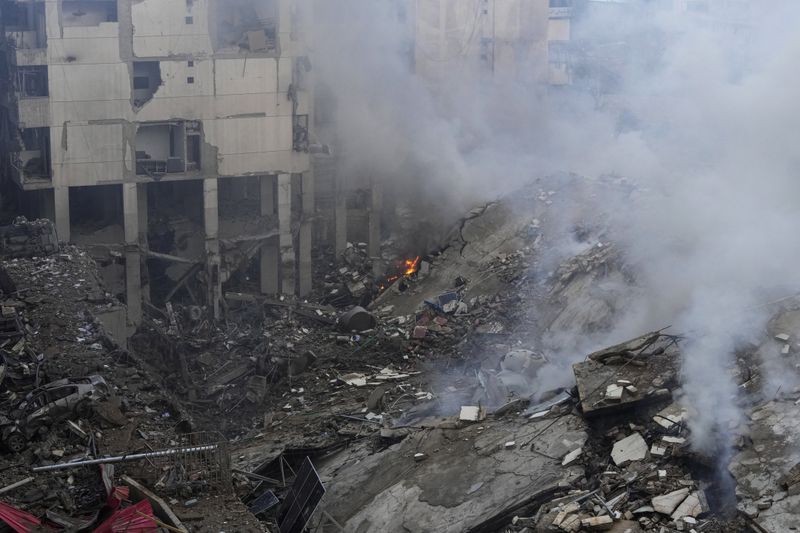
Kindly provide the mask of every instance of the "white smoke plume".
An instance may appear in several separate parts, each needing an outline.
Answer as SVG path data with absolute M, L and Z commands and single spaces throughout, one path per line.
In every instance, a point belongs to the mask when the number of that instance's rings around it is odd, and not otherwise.
M 790 0 L 760 2 L 708 0 L 708 13 L 687 13 L 677 8 L 682 1 L 576 2 L 573 37 L 604 45 L 615 59 L 589 53 L 574 74 L 573 87 L 555 94 L 530 85 L 529 80 L 489 78 L 466 69 L 447 72 L 448 83 L 429 83 L 411 69 L 408 27 L 396 10 L 416 2 L 376 2 L 364 0 L 338 0 L 317 13 L 316 66 L 318 80 L 333 96 L 337 107 L 332 122 L 337 137 L 344 140 L 344 171 L 381 180 L 416 198 L 423 209 L 437 208 L 455 215 L 466 205 L 510 190 L 535 177 L 557 171 L 575 172 L 591 178 L 607 174 L 623 175 L 641 190 L 636 200 L 606 199 L 613 235 L 637 275 L 638 287 L 612 335 L 618 340 L 671 324 L 675 333 L 686 332 L 690 338 L 684 346 L 684 401 L 695 409 L 690 428 L 698 451 L 713 452 L 726 431 L 742 417 L 735 404 L 736 387 L 729 372 L 736 346 L 760 333 L 768 317 L 760 302 L 800 290 L 800 240 L 794 236 L 800 225 L 800 101 L 795 94 L 799 79 L 800 36 L 791 25 L 800 16 L 800 3 Z

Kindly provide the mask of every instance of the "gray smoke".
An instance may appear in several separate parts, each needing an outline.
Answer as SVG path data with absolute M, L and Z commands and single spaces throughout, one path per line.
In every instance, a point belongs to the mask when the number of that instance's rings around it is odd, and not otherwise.
M 674 332 L 690 333 L 685 348 L 683 400 L 693 408 L 692 439 L 698 450 L 712 451 L 720 437 L 742 417 L 735 404 L 736 386 L 729 372 L 736 347 L 760 333 L 768 317 L 760 302 L 800 289 L 800 241 L 793 236 L 800 225 L 800 185 L 797 147 L 800 140 L 800 101 L 794 93 L 799 84 L 800 35 L 791 26 L 800 14 L 800 3 L 781 0 L 717 15 L 717 6 L 746 6 L 748 2 L 709 1 L 709 14 L 675 13 L 670 2 L 586 2 L 573 31 L 587 40 L 576 45 L 573 86 L 557 93 L 529 85 L 529 80 L 492 78 L 467 69 L 447 70 L 435 84 L 415 75 L 411 67 L 410 2 L 339 1 L 318 3 L 315 63 L 318 81 L 337 104 L 333 119 L 318 134 L 341 140 L 345 174 L 380 181 L 408 196 L 422 209 L 437 209 L 444 219 L 461 213 L 466 206 L 514 189 L 530 179 L 557 171 L 571 171 L 592 178 L 608 174 L 623 176 L 638 187 L 636 198 L 603 198 L 613 234 L 637 277 L 637 287 L 609 337 L 618 341 L 672 323 Z

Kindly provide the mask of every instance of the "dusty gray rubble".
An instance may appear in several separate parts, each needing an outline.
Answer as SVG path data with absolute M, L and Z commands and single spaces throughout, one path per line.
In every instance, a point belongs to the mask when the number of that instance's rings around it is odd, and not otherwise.
M 124 307 L 104 287 L 91 256 L 78 247 L 66 247 L 52 255 L 5 260 L 2 265 L 15 286 L 4 294 L 0 313 L 9 335 L 0 340 L 8 380 L 22 396 L 38 385 L 29 376 L 39 365 L 44 380 L 101 375 L 114 392 L 87 413 L 67 417 L 45 437 L 33 436 L 26 452 L 3 456 L 2 500 L 29 513 L 74 525 L 78 517 L 101 511 L 105 488 L 94 461 L 113 463 L 112 483 L 128 486 L 154 510 L 189 531 L 276 530 L 284 503 L 291 500 L 297 475 L 311 464 L 321 483 L 310 526 L 330 531 L 444 531 L 480 533 L 596 531 L 655 533 L 732 531 L 756 522 L 770 532 L 789 527 L 800 471 L 789 437 L 797 431 L 794 391 L 772 399 L 761 390 L 764 354 L 789 346 L 786 365 L 794 361 L 799 330 L 791 313 L 772 324 L 762 345 L 744 349 L 731 371 L 752 411 L 749 425 L 730 430 L 738 451 L 729 465 L 737 485 L 728 491 L 716 459 L 697 454 L 691 447 L 692 406 L 685 403 L 680 377 L 684 346 L 693 339 L 669 328 L 626 339 L 613 338 L 606 329 L 636 278 L 601 225 L 591 219 L 574 227 L 568 252 L 559 247 L 564 221 L 552 211 L 570 208 L 572 200 L 557 187 L 537 184 L 471 211 L 435 250 L 380 259 L 390 269 L 377 276 L 363 246 L 355 242 L 319 276 L 325 281 L 311 299 L 260 295 L 245 284 L 231 284 L 223 295 L 226 320 L 214 321 L 208 308 L 176 292 L 170 301 L 146 306 L 144 323 L 128 341 Z M 178 456 L 177 464 L 159 462 L 165 454 Z

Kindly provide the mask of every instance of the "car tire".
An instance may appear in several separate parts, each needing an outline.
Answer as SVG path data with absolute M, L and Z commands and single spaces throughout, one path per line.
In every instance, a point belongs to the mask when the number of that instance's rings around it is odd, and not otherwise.
M 93 411 L 91 403 L 89 401 L 83 400 L 76 405 L 74 410 L 77 416 L 82 419 L 85 419 L 90 417 Z
M 27 440 L 22 433 L 18 432 L 14 432 L 9 435 L 4 439 L 3 443 L 6 448 L 10 451 L 14 453 L 18 453 L 24 450 L 27 446 Z

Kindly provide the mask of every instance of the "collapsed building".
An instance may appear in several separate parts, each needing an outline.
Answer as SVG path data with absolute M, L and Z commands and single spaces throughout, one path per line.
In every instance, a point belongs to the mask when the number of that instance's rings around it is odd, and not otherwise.
M 202 272 L 202 287 L 196 287 L 217 318 L 222 285 L 238 270 L 252 268 L 261 290 L 268 293 L 306 294 L 310 289 L 310 217 L 313 210 L 313 185 L 308 154 L 311 135 L 310 63 L 308 59 L 307 13 L 302 3 L 283 1 L 175 2 L 58 1 L 3 1 L 5 36 L 2 63 L 8 98 L 3 107 L 3 141 L 9 145 L 4 166 L 7 189 L 28 216 L 54 219 L 60 240 L 110 248 L 116 256 L 105 258 L 125 270 L 120 295 L 128 305 L 130 324 L 141 324 L 142 304 L 162 300 L 187 271 Z M 192 242 L 178 242 L 162 231 L 164 225 L 184 227 Z
M 769 304 L 773 322 L 724 369 L 735 379 L 745 420 L 718 437 L 726 463 L 690 448 L 692 407 L 684 402 L 681 378 L 683 350 L 694 334 L 667 328 L 627 339 L 610 334 L 636 283 L 636 273 L 589 200 L 613 193 L 635 202 L 634 187 L 614 175 L 591 181 L 569 173 L 540 177 L 505 197 L 478 206 L 424 239 L 409 229 L 418 213 L 397 217 L 398 206 L 375 182 L 341 173 L 338 138 L 331 149 L 316 138 L 308 13 L 301 2 L 212 1 L 6 1 L 0 4 L 10 85 L 0 85 L 4 178 L 12 181 L 21 217 L 0 228 L 0 445 L 0 520 L 24 532 L 42 525 L 69 531 L 320 531 L 567 532 L 786 531 L 796 527 L 800 461 L 790 437 L 798 430 L 798 390 L 767 390 L 764 377 L 776 359 L 785 373 L 796 367 L 800 321 L 796 297 Z M 418 39 L 413 47 L 421 76 L 456 44 L 444 38 L 471 16 L 477 21 L 466 55 L 471 66 L 497 77 L 522 74 L 552 88 L 580 85 L 579 68 L 598 49 L 585 42 L 571 44 L 575 3 L 562 1 L 476 3 L 426 2 L 421 11 L 404 11 Z M 626 2 L 597 2 L 596 9 L 627 9 Z M 407 226 L 386 227 L 387 210 Z M 523 16 L 536 22 L 527 28 L 509 22 Z M 422 59 L 435 43 L 441 55 Z M 564 221 L 563 213 L 580 213 L 579 220 Z

